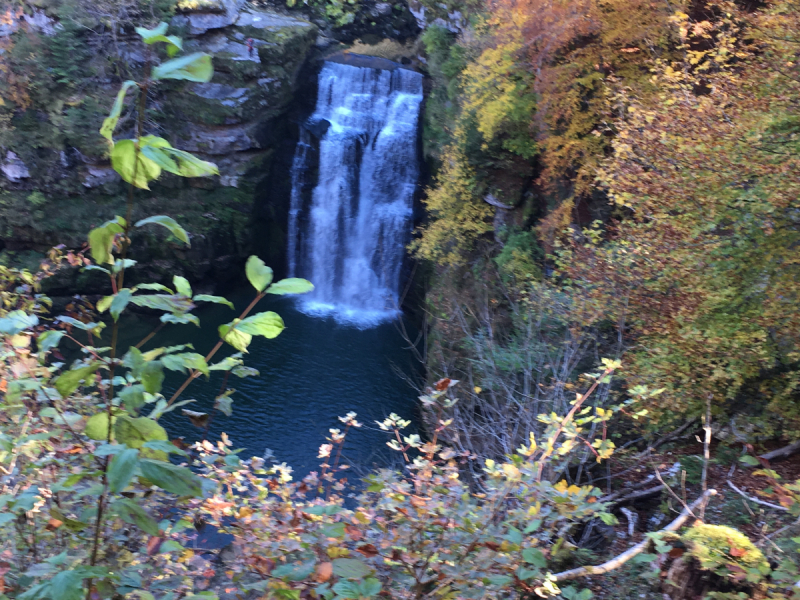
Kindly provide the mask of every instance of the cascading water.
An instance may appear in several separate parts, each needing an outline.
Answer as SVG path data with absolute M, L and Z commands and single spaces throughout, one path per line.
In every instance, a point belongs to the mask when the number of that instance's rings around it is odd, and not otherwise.
M 400 280 L 405 247 L 410 235 L 413 199 L 418 177 L 417 126 L 422 94 L 422 75 L 406 69 L 385 70 L 326 62 L 319 75 L 317 105 L 309 122 L 330 124 L 320 140 L 318 177 L 310 197 L 303 190 L 309 170 L 308 155 L 312 139 L 303 127 L 293 162 L 288 251 L 290 276 L 305 277 L 315 284 L 315 292 L 301 301 L 304 311 L 317 314 L 331 314 L 340 320 L 364 326 L 395 316 L 399 312 Z

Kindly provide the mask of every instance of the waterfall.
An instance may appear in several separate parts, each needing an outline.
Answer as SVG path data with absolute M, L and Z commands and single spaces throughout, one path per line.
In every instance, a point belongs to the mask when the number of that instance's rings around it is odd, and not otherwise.
M 422 75 L 406 69 L 383 70 L 326 62 L 319 75 L 317 105 L 309 123 L 329 125 L 320 140 L 318 173 L 311 195 L 303 192 L 310 174 L 308 155 L 311 144 L 311 135 L 303 127 L 292 165 L 288 257 L 290 276 L 306 277 L 315 285 L 315 292 L 301 301 L 303 310 L 313 314 L 331 314 L 340 320 L 366 326 L 396 316 L 399 310 L 401 269 L 406 245 L 410 235 L 413 199 L 418 177 L 417 126 L 422 94 Z

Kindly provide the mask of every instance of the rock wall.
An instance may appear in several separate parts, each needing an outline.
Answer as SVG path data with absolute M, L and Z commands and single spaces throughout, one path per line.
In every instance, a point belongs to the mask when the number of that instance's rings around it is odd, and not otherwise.
M 218 163 L 221 176 L 185 180 L 166 174 L 148 191 L 136 191 L 134 218 L 166 213 L 177 219 L 191 234 L 191 249 L 173 243 L 156 230 L 138 234 L 131 255 L 139 261 L 133 276 L 164 278 L 180 273 L 198 282 L 225 283 L 261 233 L 252 229 L 257 190 L 265 188 L 276 152 L 286 134 L 286 115 L 298 86 L 298 76 L 318 37 L 318 27 L 305 19 L 255 7 L 242 0 L 224 0 L 216 4 L 203 4 L 205 9 L 176 14 L 171 20 L 171 32 L 183 36 L 185 52 L 202 51 L 212 54 L 216 74 L 209 84 L 164 82 L 148 99 L 147 129 L 169 139 L 173 145 Z M 0 260 L 33 263 L 52 246 L 81 247 L 90 228 L 124 211 L 127 188 L 111 168 L 98 130 L 123 79 L 137 76 L 145 66 L 145 49 L 131 33 L 100 34 L 77 28 L 54 7 L 30 15 L 22 13 L 0 31 L 0 71 L 28 71 L 24 87 L 13 89 L 14 78 L 0 83 L 0 129 Z M 51 292 L 100 291 L 103 281 L 75 271 L 50 281 Z M 135 114 L 124 112 L 116 135 L 132 138 Z M 278 253 L 263 258 L 281 260 Z M 29 97 L 14 97 L 25 90 Z

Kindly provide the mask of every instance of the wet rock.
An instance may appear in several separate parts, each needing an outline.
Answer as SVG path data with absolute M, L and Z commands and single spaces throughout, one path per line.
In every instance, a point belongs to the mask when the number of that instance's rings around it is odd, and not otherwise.
M 91 189 L 114 183 L 121 181 L 119 174 L 110 166 L 89 166 L 87 170 L 87 174 L 82 183 L 84 187 Z

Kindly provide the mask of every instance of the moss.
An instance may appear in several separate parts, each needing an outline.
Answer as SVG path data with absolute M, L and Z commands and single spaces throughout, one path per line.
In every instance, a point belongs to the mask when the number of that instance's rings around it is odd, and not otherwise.
M 748 574 L 760 573 L 762 576 L 769 571 L 769 564 L 760 550 L 744 535 L 735 529 L 729 527 L 709 524 L 696 524 L 680 537 L 689 549 L 687 554 L 698 561 L 702 569 L 711 571 L 720 576 L 740 575 L 743 571 Z

